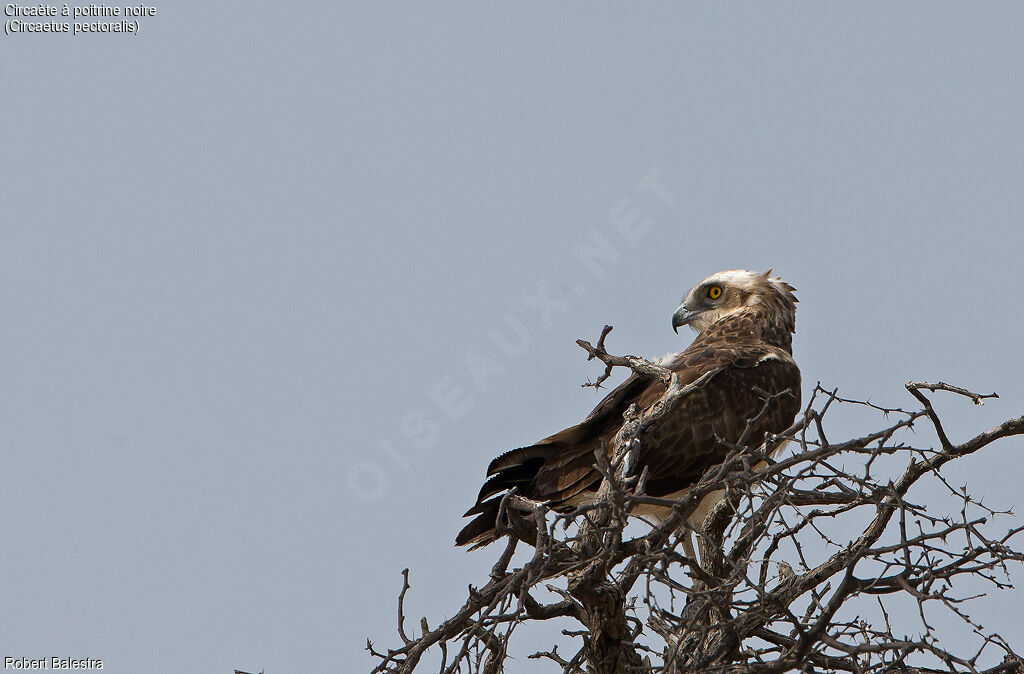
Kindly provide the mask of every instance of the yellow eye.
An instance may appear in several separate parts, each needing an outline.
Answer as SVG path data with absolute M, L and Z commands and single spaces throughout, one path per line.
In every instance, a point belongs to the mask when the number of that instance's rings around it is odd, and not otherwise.
M 722 288 L 716 285 L 710 287 L 708 291 L 708 297 L 712 299 L 718 299 L 722 294 Z

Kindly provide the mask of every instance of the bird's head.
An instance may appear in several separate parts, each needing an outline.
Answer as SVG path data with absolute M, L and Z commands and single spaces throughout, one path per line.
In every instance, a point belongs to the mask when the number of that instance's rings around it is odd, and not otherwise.
M 778 278 L 771 278 L 771 269 L 761 274 L 745 270 L 721 271 L 710 276 L 691 289 L 673 315 L 672 326 L 677 333 L 680 326 L 688 325 L 700 334 L 718 320 L 728 315 L 754 307 L 762 307 L 773 313 L 773 319 L 790 332 L 794 331 L 796 300 L 793 287 Z

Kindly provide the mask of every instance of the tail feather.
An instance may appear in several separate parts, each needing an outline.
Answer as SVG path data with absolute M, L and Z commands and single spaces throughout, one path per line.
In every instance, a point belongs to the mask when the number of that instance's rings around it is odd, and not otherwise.
M 522 465 L 533 459 L 539 459 L 543 460 L 551 456 L 554 449 L 552 445 L 547 443 L 541 443 L 535 445 L 514 449 L 504 453 L 490 462 L 487 472 L 488 476 Z
M 489 477 L 481 488 L 475 505 L 463 515 L 474 518 L 461 530 L 456 539 L 456 545 L 471 545 L 473 549 L 489 544 L 497 538 L 494 530 L 502 495 L 512 489 L 525 498 L 544 503 L 556 510 L 570 509 L 582 492 L 595 490 L 600 478 L 594 468 L 593 449 L 589 443 L 568 447 L 561 441 L 543 441 L 538 444 L 509 451 L 492 461 L 488 469 Z
M 529 498 L 539 498 L 533 493 L 532 484 L 544 463 L 557 449 L 548 444 L 542 444 L 510 450 L 492 461 L 488 469 L 489 478 L 481 488 L 475 505 L 466 512 L 464 516 L 475 516 L 460 532 L 456 539 L 456 546 L 470 545 L 472 550 L 486 545 L 496 540 L 495 527 L 502 495 L 514 487 L 520 495 Z
M 493 475 L 483 484 L 477 498 L 478 502 L 483 501 L 495 495 L 503 492 L 513 487 L 519 487 L 520 494 L 524 493 L 522 488 L 530 483 L 536 476 L 544 461 L 543 457 L 531 457 L 521 464 L 504 469 Z
M 501 499 L 493 499 L 486 502 L 477 504 L 474 509 L 480 513 L 460 531 L 456 538 L 456 546 L 470 545 L 470 551 L 484 546 L 496 540 L 495 526 Z

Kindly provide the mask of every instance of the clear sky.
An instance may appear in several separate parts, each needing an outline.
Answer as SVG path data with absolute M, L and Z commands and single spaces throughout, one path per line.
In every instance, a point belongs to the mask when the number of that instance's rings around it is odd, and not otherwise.
M 692 335 L 671 333 L 670 316 L 687 288 L 720 268 L 771 268 L 800 290 L 795 356 L 806 378 L 885 404 L 912 404 L 902 385 L 912 379 L 938 379 L 1003 396 L 979 409 L 954 400 L 943 407 L 959 439 L 1024 411 L 1021 269 L 1024 232 L 1024 7 L 1015 3 L 782 3 L 305 3 L 160 1 L 137 33 L 0 35 L 0 312 L 0 467 L 0 656 L 101 658 L 112 672 L 357 672 L 369 669 L 364 638 L 394 646 L 394 605 L 402 567 L 412 567 L 411 615 L 444 618 L 461 605 L 468 582 L 482 583 L 497 551 L 467 554 L 451 545 L 492 456 L 576 423 L 598 400 L 578 385 L 600 371 L 573 342 L 614 324 L 609 350 L 654 357 L 686 347 Z M 953 470 L 995 508 L 1020 504 L 1021 440 L 1000 443 Z M 1020 592 L 977 605 L 983 623 L 1024 641 Z

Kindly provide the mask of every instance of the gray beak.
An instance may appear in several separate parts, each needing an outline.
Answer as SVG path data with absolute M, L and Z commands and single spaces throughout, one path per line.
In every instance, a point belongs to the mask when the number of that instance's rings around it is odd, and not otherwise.
M 678 333 L 678 327 L 687 325 L 695 319 L 700 314 L 704 312 L 700 310 L 690 310 L 684 303 L 674 312 L 672 319 L 672 325 L 674 332 Z

